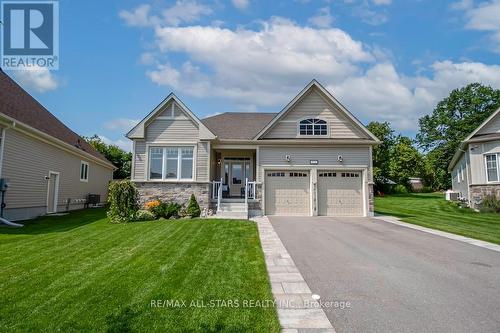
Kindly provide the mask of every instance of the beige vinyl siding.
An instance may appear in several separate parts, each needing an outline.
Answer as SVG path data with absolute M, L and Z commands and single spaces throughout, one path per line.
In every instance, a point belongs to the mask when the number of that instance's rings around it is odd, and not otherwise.
M 498 113 L 494 119 L 493 119 L 480 130 L 477 134 L 478 135 L 491 134 L 496 133 L 500 133 L 500 112 L 499 115 Z
M 137 179 L 142 180 L 146 179 L 145 178 L 146 154 L 146 144 L 144 140 L 135 140 L 135 150 L 133 155 L 134 157 L 134 173 L 132 178 L 135 180 Z
M 365 167 L 369 169 L 370 163 L 370 154 L 369 147 L 344 146 L 324 147 L 309 147 L 305 146 L 297 147 L 269 147 L 261 146 L 259 150 L 259 166 L 309 166 L 311 160 L 318 160 L 317 167 L 326 166 L 338 166 L 343 168 L 352 167 Z M 285 158 L 286 155 L 290 155 L 291 161 L 287 162 Z M 338 161 L 339 154 L 343 157 L 343 162 Z
M 469 147 L 470 158 L 471 178 L 470 184 L 487 184 L 486 170 L 485 163 L 485 155 L 488 154 L 500 153 L 500 139 L 495 141 L 488 142 L 482 143 L 471 143 Z
M 196 159 L 197 157 L 196 166 L 196 175 L 197 179 L 196 180 L 200 182 L 205 181 L 209 181 L 208 168 L 209 159 L 208 142 L 199 142 L 198 145 L 197 150 L 197 154 Z
M 155 119 L 146 127 L 146 142 L 190 142 L 197 141 L 199 138 L 198 126 L 190 120 L 186 119 L 176 119 L 172 120 L 160 119 Z
M 317 89 L 313 89 L 300 100 L 286 115 L 282 117 L 268 133 L 263 137 L 266 139 L 297 138 L 297 122 L 302 119 L 307 118 L 320 118 L 326 120 L 329 126 L 329 137 L 332 138 L 354 139 L 359 138 L 368 138 L 366 134 L 360 129 L 336 106 L 326 100 Z
M 9 183 L 9 188 L 6 194 L 7 209 L 34 207 L 47 207 L 47 182 L 45 178 L 50 171 L 59 172 L 59 189 L 58 204 L 60 209 L 65 207 L 65 199 L 84 199 L 88 193 L 101 194 L 101 201 L 105 202 L 107 198 L 108 183 L 112 178 L 112 170 L 99 165 L 94 162 L 70 153 L 13 129 L 6 130 L 3 162 L 2 177 L 7 178 Z M 82 160 L 89 163 L 89 173 L 88 182 L 80 182 L 80 165 Z

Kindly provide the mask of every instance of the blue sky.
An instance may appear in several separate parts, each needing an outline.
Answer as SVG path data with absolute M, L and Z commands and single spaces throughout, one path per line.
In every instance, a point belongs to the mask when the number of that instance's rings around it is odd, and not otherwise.
M 46 107 L 76 132 L 83 135 L 97 134 L 125 148 L 131 147 L 123 135 L 132 124 L 150 112 L 172 90 L 200 117 L 230 111 L 278 111 L 314 77 L 321 82 L 364 123 L 374 120 L 390 121 L 397 130 L 409 135 L 415 135 L 418 117 L 431 112 L 436 103 L 453 89 L 471 82 L 481 82 L 500 89 L 500 0 L 473 1 L 389 0 L 321 0 L 259 1 L 255 0 L 209 1 L 184 0 L 172 1 L 93 0 L 79 1 L 60 0 L 60 69 L 56 71 L 7 72 Z

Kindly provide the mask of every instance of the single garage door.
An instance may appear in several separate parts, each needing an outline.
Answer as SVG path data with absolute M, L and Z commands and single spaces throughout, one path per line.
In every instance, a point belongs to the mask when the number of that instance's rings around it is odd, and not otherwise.
M 363 216 L 363 208 L 362 179 L 361 172 L 357 171 L 318 171 L 318 214 L 324 216 Z
M 310 216 L 310 183 L 308 171 L 266 171 L 265 186 L 265 210 L 267 215 L 300 216 Z

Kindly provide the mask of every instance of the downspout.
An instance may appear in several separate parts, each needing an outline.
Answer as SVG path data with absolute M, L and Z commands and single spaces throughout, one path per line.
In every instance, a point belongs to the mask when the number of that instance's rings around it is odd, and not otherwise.
M 16 127 L 16 122 L 12 120 L 12 124 L 2 129 L 2 133 L 0 149 L 0 177 L 1 179 L 3 175 L 3 171 L 4 153 L 5 143 L 6 135 L 6 131 L 9 129 Z

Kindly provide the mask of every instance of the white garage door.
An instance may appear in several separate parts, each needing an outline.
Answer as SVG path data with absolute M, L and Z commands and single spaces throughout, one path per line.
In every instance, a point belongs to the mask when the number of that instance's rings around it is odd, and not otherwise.
M 310 184 L 308 171 L 266 171 L 265 184 L 265 210 L 267 215 L 302 216 L 310 216 Z
M 363 216 L 363 208 L 362 179 L 361 172 L 356 171 L 318 171 L 318 197 L 319 215 L 328 216 Z

